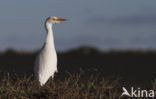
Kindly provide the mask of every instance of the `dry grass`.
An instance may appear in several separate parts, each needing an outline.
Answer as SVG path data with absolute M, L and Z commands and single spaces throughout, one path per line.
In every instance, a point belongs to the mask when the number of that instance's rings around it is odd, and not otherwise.
M 41 87 L 36 84 L 36 81 L 35 81 L 33 76 L 24 76 L 24 78 L 21 78 L 16 75 L 15 75 L 11 78 L 8 72 L 2 80 L 1 78 L 0 85 L 0 99 L 44 99 L 114 99 L 120 96 L 122 94 L 116 89 L 121 89 L 118 87 L 120 87 L 118 83 L 118 79 L 111 81 L 107 80 L 103 78 L 99 78 L 95 76 L 91 75 L 89 75 L 91 76 L 86 78 L 84 75 L 86 74 L 81 70 L 80 73 L 71 75 L 69 74 L 70 76 L 61 80 L 57 80 L 55 81 L 49 80 L 45 86 Z

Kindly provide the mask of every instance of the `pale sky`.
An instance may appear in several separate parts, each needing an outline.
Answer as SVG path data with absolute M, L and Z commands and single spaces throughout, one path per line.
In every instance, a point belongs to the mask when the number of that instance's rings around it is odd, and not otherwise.
M 46 34 L 44 27 L 44 20 L 49 16 L 55 16 L 63 18 L 67 18 L 67 20 L 69 21 L 54 25 L 53 30 L 54 30 L 55 44 L 57 50 L 64 50 L 85 45 L 95 46 L 104 50 L 115 49 L 156 49 L 156 1 L 154 0 L 9 0 L 1 0 L 0 3 L 0 50 L 4 50 L 8 48 L 13 48 L 19 50 L 35 50 L 41 48 L 44 42 Z

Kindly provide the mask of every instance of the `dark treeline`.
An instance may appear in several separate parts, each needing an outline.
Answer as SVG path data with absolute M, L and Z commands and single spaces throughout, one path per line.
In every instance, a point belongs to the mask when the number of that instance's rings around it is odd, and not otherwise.
M 60 77 L 59 78 L 67 76 L 70 74 L 77 73 L 80 69 L 81 68 L 85 71 L 86 75 L 97 74 L 101 76 L 108 77 L 112 77 L 121 76 L 124 80 L 128 81 L 149 82 L 155 78 L 156 76 L 156 51 L 112 51 L 104 52 L 92 47 L 83 47 L 75 49 L 74 49 L 64 52 L 58 52 L 58 70 L 59 72 L 55 75 Z M 33 72 L 34 63 L 37 52 L 17 52 L 13 50 L 10 49 L 2 53 L 1 51 L 0 56 L 0 68 L 1 72 L 8 71 L 6 72 L 16 73 L 22 75 L 26 73 L 28 74 L 32 74 Z

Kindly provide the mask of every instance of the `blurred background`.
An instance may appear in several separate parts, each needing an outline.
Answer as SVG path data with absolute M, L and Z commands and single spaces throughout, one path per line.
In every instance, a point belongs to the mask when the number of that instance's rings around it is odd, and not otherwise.
M 63 23 L 54 25 L 53 30 L 54 30 L 55 44 L 56 48 L 58 52 L 58 66 L 60 71 L 58 75 L 64 75 L 65 71 L 73 72 L 77 72 L 81 68 L 91 74 L 95 72 L 100 74 L 102 76 L 114 76 L 121 75 L 121 77 L 130 81 L 148 81 L 155 78 L 156 74 L 156 61 L 155 63 L 156 55 L 156 43 L 155 45 L 156 39 L 156 1 L 148 0 L 80 0 L 75 0 L 77 1 L 69 0 L 45 0 L 47 1 L 39 0 L 25 0 L 27 1 L 15 0 L 9 1 L 0 1 L 0 52 L 0 69 L 22 74 L 27 73 L 33 73 L 33 68 L 34 60 L 37 52 L 36 51 L 40 49 L 44 42 L 46 34 L 44 27 L 44 23 L 45 19 L 49 16 L 55 16 L 63 18 L 67 18 L 68 21 Z

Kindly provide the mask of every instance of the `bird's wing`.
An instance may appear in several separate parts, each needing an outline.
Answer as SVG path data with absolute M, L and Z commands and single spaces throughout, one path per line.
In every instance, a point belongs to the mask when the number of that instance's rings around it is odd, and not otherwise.
M 40 55 L 45 47 L 46 42 L 45 44 L 44 42 L 44 44 L 40 50 L 39 49 L 39 53 L 36 58 L 35 62 L 34 71 L 35 69 L 35 74 L 38 80 L 38 78 L 39 66 L 39 62 L 41 57 L 40 56 Z

